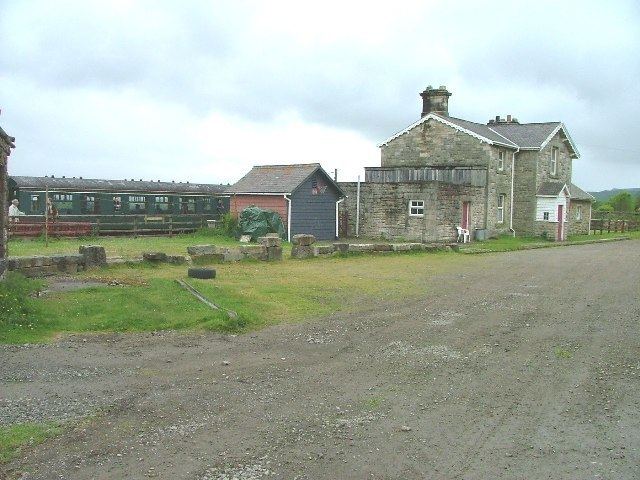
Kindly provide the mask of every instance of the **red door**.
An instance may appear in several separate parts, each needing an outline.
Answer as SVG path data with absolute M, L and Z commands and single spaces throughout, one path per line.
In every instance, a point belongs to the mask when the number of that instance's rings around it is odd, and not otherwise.
M 563 205 L 558 205 L 558 209 L 557 214 L 558 223 L 557 240 L 559 241 L 563 241 L 564 239 L 564 218 Z
M 471 202 L 463 202 L 461 227 L 468 230 L 470 226 L 470 208 Z

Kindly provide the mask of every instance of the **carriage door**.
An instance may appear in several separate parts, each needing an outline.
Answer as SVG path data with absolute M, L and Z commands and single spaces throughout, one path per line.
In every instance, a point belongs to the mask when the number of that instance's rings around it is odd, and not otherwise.
M 471 202 L 463 202 L 462 207 L 462 214 L 461 227 L 468 230 L 470 227 L 470 216 Z

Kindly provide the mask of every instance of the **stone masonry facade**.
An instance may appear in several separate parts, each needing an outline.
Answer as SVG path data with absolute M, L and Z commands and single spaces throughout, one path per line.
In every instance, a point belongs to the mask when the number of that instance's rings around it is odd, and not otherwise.
M 8 158 L 14 145 L 14 139 L 10 137 L 0 127 L 0 279 L 4 278 L 6 268 L 8 236 L 8 206 L 7 202 L 8 194 L 8 188 L 7 184 L 8 178 Z

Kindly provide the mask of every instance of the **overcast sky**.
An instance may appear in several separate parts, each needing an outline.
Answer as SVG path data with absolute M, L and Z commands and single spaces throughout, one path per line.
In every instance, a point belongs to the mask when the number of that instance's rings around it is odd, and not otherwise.
M 0 1 L 0 125 L 16 139 L 16 149 L 10 158 L 10 174 L 177 180 L 211 183 L 234 183 L 254 164 L 320 162 L 328 172 L 338 168 L 340 181 L 363 175 L 364 166 L 380 166 L 379 143 L 419 118 L 422 105 L 418 93 L 428 85 L 446 85 L 453 94 L 449 103 L 450 115 L 482 123 L 495 116 L 512 114 L 522 122 L 564 121 L 582 156 L 574 161 L 573 182 L 588 190 L 640 186 L 640 1 L 578 1 L 376 2 L 180 1 Z

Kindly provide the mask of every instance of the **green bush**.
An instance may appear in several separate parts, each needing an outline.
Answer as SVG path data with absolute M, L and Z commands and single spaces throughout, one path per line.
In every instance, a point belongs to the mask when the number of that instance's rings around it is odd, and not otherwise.
M 220 228 L 226 236 L 232 237 L 236 237 L 238 234 L 238 219 L 230 213 L 226 213 L 221 216 L 220 221 Z
M 18 273 L 14 272 L 8 272 L 4 281 L 0 281 L 0 325 L 6 325 L 20 323 L 37 314 L 39 306 L 36 301 L 31 295 L 40 290 L 44 284 L 40 281 L 29 279 Z

